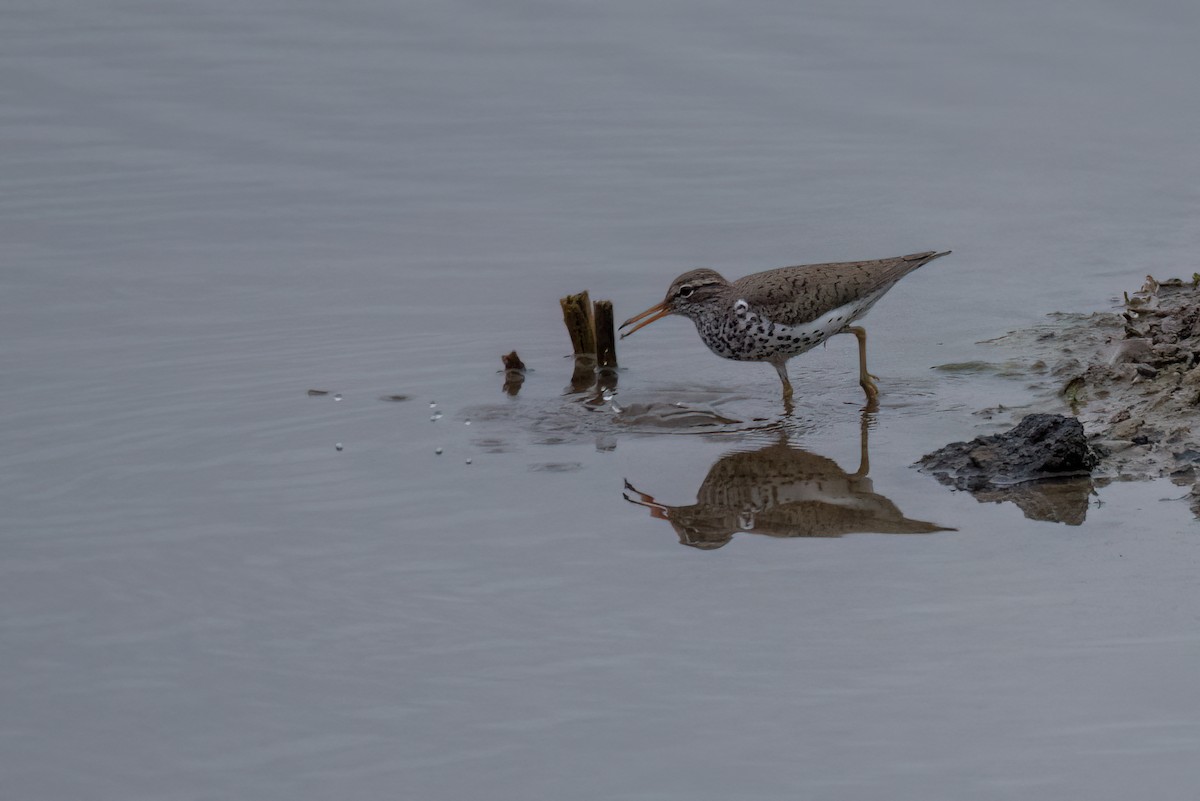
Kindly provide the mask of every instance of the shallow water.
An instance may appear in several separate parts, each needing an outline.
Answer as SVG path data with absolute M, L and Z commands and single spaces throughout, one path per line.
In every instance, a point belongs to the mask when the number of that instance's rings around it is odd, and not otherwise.
M 996 358 L 977 343 L 1060 311 L 1093 312 L 1149 274 L 1191 273 L 1199 241 L 1196 11 L 1191 5 L 884 3 L 633 4 L 212 2 L 195 6 L 101 0 L 0 10 L 4 89 L 0 296 L 2 570 L 0 793 L 7 798 L 921 798 L 1181 797 L 1200 780 L 1195 524 L 1171 483 L 1116 484 L 1097 490 L 1081 526 L 1030 520 L 1013 504 L 981 504 L 910 468 L 925 451 L 1007 425 L 972 413 L 1030 399 L 1020 379 L 930 367 Z M 841 337 L 791 363 L 797 408 L 783 415 L 773 369 L 713 358 L 684 320 L 664 320 L 621 343 L 617 394 L 592 406 L 573 393 L 557 298 L 582 289 L 613 300 L 620 320 L 658 301 L 676 273 L 704 264 L 733 276 L 785 264 L 894 255 L 933 248 L 955 252 L 898 284 L 866 320 L 883 406 L 863 425 L 853 337 Z M 499 355 L 515 348 L 532 369 L 516 397 L 504 393 Z M 950 530 L 902 536 L 850 533 L 900 518 Z

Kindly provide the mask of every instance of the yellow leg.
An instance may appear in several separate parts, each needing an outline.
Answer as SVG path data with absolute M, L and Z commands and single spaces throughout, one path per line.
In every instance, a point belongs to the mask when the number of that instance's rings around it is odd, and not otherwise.
M 772 362 L 782 382 L 783 388 L 783 399 L 786 401 L 791 400 L 793 396 L 793 390 L 786 369 L 786 361 L 782 362 Z
M 866 352 L 866 330 L 859 326 L 849 326 L 842 331 L 853 334 L 857 339 L 859 346 L 860 376 L 860 384 L 866 393 L 869 409 L 878 406 L 878 389 L 874 381 L 874 377 L 867 371 Z

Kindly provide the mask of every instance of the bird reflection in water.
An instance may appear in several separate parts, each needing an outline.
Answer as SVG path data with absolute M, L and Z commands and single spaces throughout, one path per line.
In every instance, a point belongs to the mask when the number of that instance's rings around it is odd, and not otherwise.
M 863 416 L 861 431 L 861 460 L 858 470 L 849 474 L 827 457 L 790 446 L 784 434 L 778 442 L 755 451 L 727 453 L 713 464 L 697 493 L 697 503 L 685 506 L 669 506 L 625 483 L 625 500 L 649 509 L 652 517 L 668 521 L 678 534 L 681 544 L 706 550 L 721 548 L 738 532 L 762 534 L 775 537 L 834 537 L 859 532 L 919 534 L 953 530 L 928 522 L 906 518 L 891 500 L 875 492 L 868 476 L 869 464 L 867 444 L 868 415 Z

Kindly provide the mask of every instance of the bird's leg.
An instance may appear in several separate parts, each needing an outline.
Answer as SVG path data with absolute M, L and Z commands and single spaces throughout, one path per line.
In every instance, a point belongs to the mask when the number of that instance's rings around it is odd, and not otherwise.
M 866 352 L 866 332 L 864 328 L 859 326 L 849 326 L 844 329 L 844 333 L 851 333 L 857 338 L 859 346 L 860 376 L 860 383 L 866 394 L 869 408 L 877 406 L 878 400 L 878 389 L 874 381 L 874 377 L 867 371 Z
M 775 368 L 782 382 L 783 388 L 783 399 L 786 401 L 791 400 L 793 396 L 793 390 L 786 369 L 786 360 L 781 361 L 772 361 L 771 363 Z

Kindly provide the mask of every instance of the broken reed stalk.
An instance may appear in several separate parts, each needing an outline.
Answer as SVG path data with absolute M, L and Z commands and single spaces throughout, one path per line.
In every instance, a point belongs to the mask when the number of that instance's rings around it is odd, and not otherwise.
M 574 295 L 568 295 L 560 300 L 565 324 L 571 337 L 575 360 L 571 386 L 573 391 L 584 391 L 602 381 L 609 387 L 615 386 L 617 364 L 612 301 L 597 301 L 594 305 L 590 302 L 588 291 Z
M 617 369 L 615 330 L 614 325 L 612 300 L 601 300 L 594 303 L 594 328 L 595 334 L 597 363 L 600 368 Z
M 505 378 L 502 389 L 510 396 L 516 396 L 524 382 L 526 367 L 514 349 L 508 354 L 500 356 L 504 366 Z
M 581 293 L 564 297 L 560 300 L 565 324 L 570 335 L 575 355 L 594 355 L 596 351 L 596 341 L 591 304 L 587 290 Z

